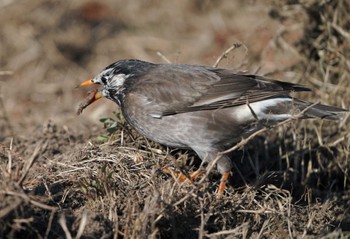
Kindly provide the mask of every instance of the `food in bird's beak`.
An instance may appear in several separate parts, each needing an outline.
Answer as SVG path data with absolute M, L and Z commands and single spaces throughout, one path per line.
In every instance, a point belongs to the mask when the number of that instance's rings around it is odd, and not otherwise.
M 102 92 L 96 89 L 91 91 L 90 91 L 84 101 L 82 101 L 79 105 L 77 110 L 77 114 L 80 115 L 84 109 L 94 102 L 103 97 Z M 80 85 L 82 86 L 85 82 L 84 82 Z M 85 86 L 84 84 L 83 86 Z

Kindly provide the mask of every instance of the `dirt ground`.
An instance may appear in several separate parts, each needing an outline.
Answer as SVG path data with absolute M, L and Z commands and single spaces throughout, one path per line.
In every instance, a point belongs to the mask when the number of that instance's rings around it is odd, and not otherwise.
M 221 200 L 214 196 L 220 177 L 213 171 L 208 178 L 192 184 L 183 184 L 161 171 L 160 166 L 170 166 L 176 170 L 193 171 L 198 167 L 198 159 L 193 152 L 170 149 L 145 139 L 125 123 L 115 104 L 101 99 L 77 117 L 76 109 L 89 90 L 75 87 L 81 82 L 95 75 L 106 66 L 119 59 L 132 58 L 161 63 L 167 59 L 171 62 L 212 65 L 225 50 L 237 42 L 245 44 L 229 53 L 220 63 L 220 67 L 239 69 L 305 85 L 314 89 L 311 93 L 299 95 L 303 99 L 350 109 L 350 2 L 346 0 L 270 1 L 229 1 L 185 1 L 133 1 L 111 0 L 102 1 L 4 0 L 0 2 L 0 238 L 350 238 L 350 157 L 350 124 L 349 114 L 340 122 L 314 121 L 294 122 L 265 132 L 231 155 L 234 163 L 233 176 Z

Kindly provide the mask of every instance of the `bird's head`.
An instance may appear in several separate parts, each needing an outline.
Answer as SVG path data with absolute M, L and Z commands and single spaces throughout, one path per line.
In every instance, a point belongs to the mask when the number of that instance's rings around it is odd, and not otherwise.
M 92 79 L 89 79 L 80 84 L 79 86 L 87 86 L 95 84 L 99 84 L 104 87 L 100 90 L 95 92 L 93 97 L 89 96 L 91 99 L 84 108 L 99 99 L 105 97 L 115 102 L 120 106 L 122 104 L 126 91 L 126 86 L 125 82 L 130 78 L 139 72 L 142 67 L 145 63 L 141 61 L 133 60 L 123 60 L 114 63 L 108 66 L 102 71 Z

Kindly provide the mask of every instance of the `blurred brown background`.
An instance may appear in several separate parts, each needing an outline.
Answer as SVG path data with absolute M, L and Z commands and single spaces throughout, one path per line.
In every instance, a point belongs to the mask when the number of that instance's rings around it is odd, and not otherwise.
M 221 200 L 214 199 L 218 181 L 211 175 L 201 184 L 183 185 L 159 170 L 159 164 L 174 166 L 176 157 L 189 172 L 194 169 L 190 161 L 196 157 L 191 152 L 173 151 L 147 140 L 122 123 L 113 112 L 119 110 L 115 104 L 105 99 L 94 103 L 78 117 L 75 111 L 90 89 L 75 87 L 83 81 L 94 76 L 111 63 L 120 59 L 133 58 L 165 64 L 164 57 L 175 63 L 212 65 L 223 52 L 235 43 L 243 43 L 243 46 L 229 53 L 219 66 L 238 69 L 269 76 L 276 79 L 303 84 L 314 90 L 302 96 L 303 99 L 350 109 L 350 0 L 263 0 L 215 0 L 140 1 L 110 0 L 99 1 L 37 0 L 0 0 L 0 238 L 69 238 L 69 233 L 76 238 L 226 238 L 347 238 L 350 228 L 350 206 L 349 167 L 350 143 L 349 114 L 340 122 L 304 121 L 273 129 L 249 143 L 233 157 L 234 175 Z M 114 136 L 109 136 L 99 120 L 111 116 L 116 129 Z M 97 136 L 103 136 L 104 142 L 96 140 Z

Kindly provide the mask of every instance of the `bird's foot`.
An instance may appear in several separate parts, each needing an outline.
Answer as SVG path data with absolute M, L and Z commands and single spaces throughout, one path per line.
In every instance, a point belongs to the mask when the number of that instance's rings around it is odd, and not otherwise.
M 192 183 L 198 179 L 198 177 L 199 177 L 204 174 L 203 170 L 201 169 L 199 169 L 193 172 L 188 174 L 181 172 L 177 172 L 173 170 L 168 167 L 161 167 L 161 169 L 163 172 L 172 176 L 181 182 Z
M 160 167 L 163 172 L 172 176 L 180 182 L 191 183 L 195 182 L 195 181 L 206 172 L 201 169 L 201 168 L 191 173 L 187 174 L 186 174 L 182 172 L 177 172 L 172 169 L 168 167 Z M 227 172 L 223 174 L 222 175 L 216 194 L 216 198 L 218 198 L 218 199 L 222 197 L 226 187 L 227 181 L 228 181 L 230 176 L 231 176 L 231 172 Z

